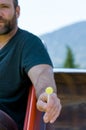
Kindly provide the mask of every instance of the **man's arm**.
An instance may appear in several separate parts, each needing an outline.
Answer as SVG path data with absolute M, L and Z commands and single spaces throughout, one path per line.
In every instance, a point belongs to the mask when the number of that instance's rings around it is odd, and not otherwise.
M 49 122 L 53 123 L 59 115 L 60 114 L 61 106 L 59 98 L 57 96 L 57 91 L 55 82 L 54 77 L 53 70 L 51 66 L 50 65 L 46 65 L 45 64 L 41 65 L 38 65 L 33 67 L 29 70 L 28 75 L 32 82 L 34 86 L 36 91 L 37 101 L 37 106 L 38 110 L 46 112 L 45 113 L 44 117 L 44 121 L 45 123 Z M 48 96 L 45 92 L 45 89 L 50 86 L 53 87 L 54 93 L 50 95 L 49 102 L 48 100 Z

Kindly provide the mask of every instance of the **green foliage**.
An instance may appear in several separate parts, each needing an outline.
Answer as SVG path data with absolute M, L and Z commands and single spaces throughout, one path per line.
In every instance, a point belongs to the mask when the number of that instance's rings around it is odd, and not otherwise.
M 63 68 L 78 68 L 79 66 L 74 63 L 74 56 L 70 47 L 69 46 L 65 47 L 67 48 L 67 52 L 65 62 L 64 60 Z

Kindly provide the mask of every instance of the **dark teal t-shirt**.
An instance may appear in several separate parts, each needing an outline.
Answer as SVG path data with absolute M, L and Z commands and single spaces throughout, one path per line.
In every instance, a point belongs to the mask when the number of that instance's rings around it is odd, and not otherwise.
M 31 82 L 27 75 L 27 73 L 30 69 L 32 67 L 36 65 L 43 64 L 48 64 L 52 66 L 52 63 L 48 54 L 44 46 L 39 38 L 31 33 L 28 32 L 20 29 L 19 28 L 17 32 L 15 35 L 0 51 L 0 109 L 3 110 L 11 116 L 17 123 L 19 127 L 19 130 L 22 130 L 24 120 L 25 112 L 26 108 L 28 91 L 29 87 L 31 84 Z

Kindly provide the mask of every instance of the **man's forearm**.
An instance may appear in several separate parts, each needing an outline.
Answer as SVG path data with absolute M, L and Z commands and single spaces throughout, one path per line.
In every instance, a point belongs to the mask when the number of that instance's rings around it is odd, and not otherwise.
M 47 86 L 48 87 L 50 86 L 53 87 L 54 92 L 57 93 L 56 84 L 55 83 L 53 71 L 52 67 L 48 65 L 39 65 L 34 67 L 29 71 L 29 73 L 28 74 L 35 88 L 37 97 L 39 97 L 41 93 L 44 93 Z
M 48 65 L 40 65 L 33 67 L 28 73 L 28 75 L 30 78 L 35 88 L 37 97 L 37 101 L 36 105 L 38 110 L 46 113 L 44 114 L 43 119 L 46 124 L 47 123 L 49 122 L 52 123 L 56 120 L 60 113 L 61 109 L 61 105 L 60 100 L 57 96 L 57 94 L 56 96 L 57 92 L 54 78 L 52 67 Z M 46 88 L 50 86 L 54 88 L 53 89 L 55 93 L 50 94 L 50 96 L 48 96 L 48 95 L 45 91 Z

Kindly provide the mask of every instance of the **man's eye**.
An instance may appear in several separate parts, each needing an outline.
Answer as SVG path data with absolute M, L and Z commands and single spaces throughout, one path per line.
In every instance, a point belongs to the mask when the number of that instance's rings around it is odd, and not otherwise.
M 2 8 L 10 8 L 8 6 L 4 5 L 3 4 Z
M 1 9 L 6 8 L 10 8 L 10 5 L 4 4 L 0 4 L 0 8 L 3 8 Z

